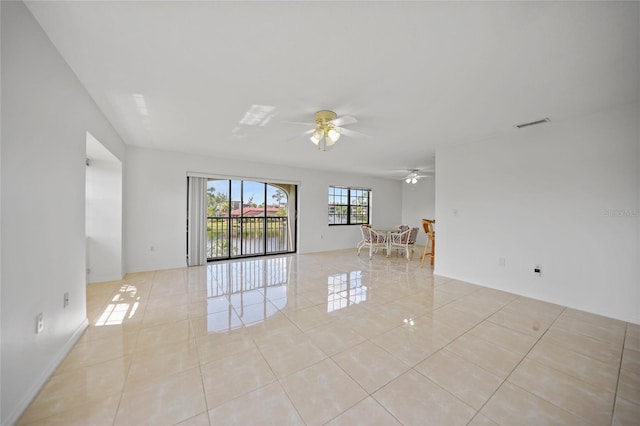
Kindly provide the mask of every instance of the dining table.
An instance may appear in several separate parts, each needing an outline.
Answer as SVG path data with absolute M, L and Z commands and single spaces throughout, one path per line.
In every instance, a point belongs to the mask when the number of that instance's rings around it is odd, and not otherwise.
M 385 234 L 386 250 L 386 257 L 390 257 L 392 234 L 397 234 L 403 232 L 397 227 L 373 227 L 374 231 L 380 234 Z

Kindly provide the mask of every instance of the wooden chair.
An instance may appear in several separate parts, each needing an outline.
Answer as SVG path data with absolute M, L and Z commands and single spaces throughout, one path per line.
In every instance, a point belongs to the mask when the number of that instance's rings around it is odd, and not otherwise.
M 422 219 L 422 225 L 425 232 L 427 236 L 427 240 L 420 264 L 420 267 L 423 267 L 426 258 L 429 257 L 431 258 L 430 263 L 432 267 L 434 265 L 435 251 L 435 235 L 434 226 L 435 220 Z

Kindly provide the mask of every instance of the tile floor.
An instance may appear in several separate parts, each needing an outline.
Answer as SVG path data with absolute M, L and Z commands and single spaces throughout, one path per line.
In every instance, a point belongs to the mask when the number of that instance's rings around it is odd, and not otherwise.
M 18 424 L 105 425 L 263 425 L 540 425 L 544 424 L 595 425 L 640 424 L 640 326 L 433 275 L 429 267 L 419 269 L 417 258 L 356 256 L 353 250 L 331 252 L 216 263 L 201 267 L 130 274 L 122 281 L 89 285 L 86 293 L 90 326 L 26 411 Z

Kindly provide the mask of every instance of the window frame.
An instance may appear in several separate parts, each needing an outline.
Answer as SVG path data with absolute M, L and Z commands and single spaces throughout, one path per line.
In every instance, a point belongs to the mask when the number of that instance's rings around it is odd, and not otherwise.
M 372 190 L 368 188 L 362 188 L 331 185 L 328 188 L 328 226 L 343 226 L 369 224 L 370 222 L 371 200 Z M 366 209 L 366 216 L 362 213 L 354 212 L 355 209 L 363 207 Z M 335 222 L 337 217 L 340 218 L 345 217 L 347 221 L 343 222 L 341 218 L 339 222 Z M 363 201 L 360 205 L 357 201 L 359 198 Z M 336 213 L 339 207 L 340 213 Z

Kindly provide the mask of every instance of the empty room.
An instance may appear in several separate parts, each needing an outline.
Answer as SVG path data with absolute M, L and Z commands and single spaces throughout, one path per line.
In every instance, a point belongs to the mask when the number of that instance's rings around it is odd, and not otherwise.
M 0 249 L 1 425 L 547 425 L 640 425 L 640 3 L 636 1 L 473 2 L 443 1 L 15 1 L 0 1 L 1 104 Z

